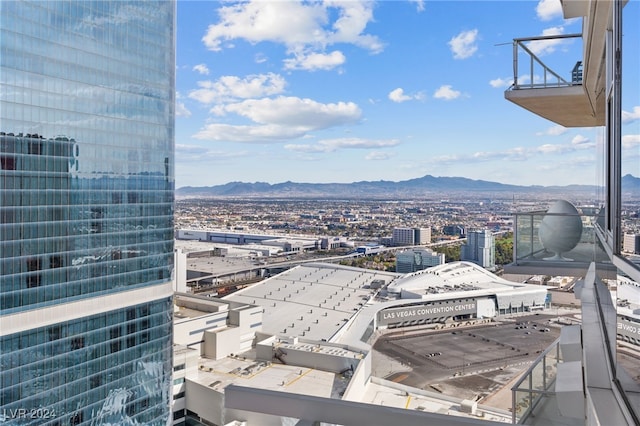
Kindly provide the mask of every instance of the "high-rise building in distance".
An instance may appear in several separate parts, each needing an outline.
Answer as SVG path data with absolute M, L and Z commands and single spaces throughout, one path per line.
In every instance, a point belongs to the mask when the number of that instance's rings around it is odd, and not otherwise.
M 31 1 L 0 2 L 0 421 L 21 424 L 166 424 L 170 415 L 172 360 L 172 315 L 175 58 L 175 1 Z
M 485 268 L 490 269 L 495 268 L 495 243 L 493 233 L 488 230 L 472 230 L 467 233 L 467 243 L 461 247 L 461 260 L 471 261 Z
M 633 234 L 624 234 L 623 239 L 623 251 L 628 253 L 635 254 L 640 254 L 640 234 Z
M 431 237 L 431 228 L 414 228 L 402 227 L 400 228 L 394 228 L 392 234 L 392 245 L 397 246 L 429 244 Z

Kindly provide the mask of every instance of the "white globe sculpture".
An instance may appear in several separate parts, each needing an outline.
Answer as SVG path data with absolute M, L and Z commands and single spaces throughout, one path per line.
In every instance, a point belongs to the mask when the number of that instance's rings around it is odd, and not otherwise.
M 582 232 L 582 221 L 576 208 L 570 202 L 563 200 L 557 200 L 547 211 L 547 215 L 542 219 L 538 233 L 540 242 L 546 250 L 555 254 L 554 256 L 546 258 L 543 260 L 558 261 L 572 261 L 572 259 L 565 258 L 561 255 L 571 250 L 577 245 L 581 238 Z

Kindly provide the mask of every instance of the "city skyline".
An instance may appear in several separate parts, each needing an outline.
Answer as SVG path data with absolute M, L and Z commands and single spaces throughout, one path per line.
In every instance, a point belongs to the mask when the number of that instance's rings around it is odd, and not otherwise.
M 529 113 L 503 99 L 513 77 L 512 37 L 580 33 L 582 20 L 563 20 L 559 0 L 533 2 L 346 2 L 347 8 L 338 4 L 286 2 L 178 2 L 176 158 L 176 187 L 218 185 L 233 181 L 278 183 L 286 181 L 328 183 L 383 180 L 398 181 L 425 176 L 455 176 L 519 185 L 596 184 L 596 170 L 601 166 L 596 145 L 602 136 L 599 129 L 567 129 Z M 640 175 L 640 91 L 634 79 L 625 80 L 623 111 L 624 174 Z M 535 52 L 556 71 L 567 74 L 582 56 L 580 39 L 536 44 Z M 638 51 L 638 29 L 625 26 L 626 50 Z M 640 69 L 636 55 L 627 55 L 623 64 L 628 73 Z M 495 15 L 510 16 L 495 26 Z M 638 8 L 638 2 L 631 1 L 627 8 Z

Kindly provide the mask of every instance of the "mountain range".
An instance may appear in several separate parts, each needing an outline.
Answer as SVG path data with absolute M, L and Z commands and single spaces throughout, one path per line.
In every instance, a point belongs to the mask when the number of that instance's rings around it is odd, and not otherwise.
M 592 185 L 545 186 L 520 186 L 482 180 L 476 180 L 460 177 L 436 177 L 428 175 L 422 177 L 398 182 L 381 180 L 377 181 L 362 181 L 350 183 L 298 183 L 289 181 L 275 184 L 263 182 L 248 183 L 242 182 L 231 182 L 221 185 L 197 187 L 187 186 L 176 189 L 176 196 L 180 198 L 210 197 L 217 198 L 234 198 L 238 197 L 251 198 L 344 198 L 352 199 L 393 198 L 405 199 L 452 194 L 485 193 L 501 193 L 505 195 L 514 193 L 529 193 L 591 195 L 596 195 L 599 187 Z M 622 179 L 622 191 L 640 194 L 640 178 L 627 174 Z

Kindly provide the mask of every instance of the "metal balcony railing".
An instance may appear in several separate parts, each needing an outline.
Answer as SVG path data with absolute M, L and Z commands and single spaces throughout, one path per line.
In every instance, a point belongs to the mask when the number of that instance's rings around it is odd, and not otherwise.
M 513 61 L 514 73 L 513 84 L 509 90 L 540 88 L 567 87 L 582 84 L 582 61 L 578 61 L 571 72 L 571 76 L 566 78 L 551 69 L 538 58 L 526 44 L 554 40 L 576 38 L 581 38 L 582 34 L 569 34 L 567 35 L 543 36 L 524 38 L 517 38 L 513 40 Z M 524 52 L 528 58 L 528 68 L 527 72 L 520 76 L 522 65 L 519 57 L 521 52 Z M 535 71 L 540 71 L 542 77 L 541 81 L 536 79 Z

